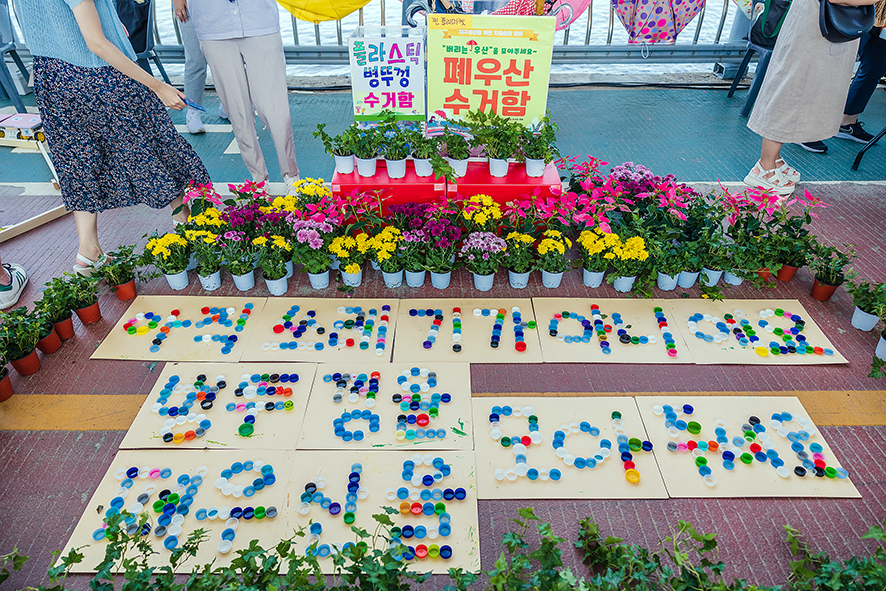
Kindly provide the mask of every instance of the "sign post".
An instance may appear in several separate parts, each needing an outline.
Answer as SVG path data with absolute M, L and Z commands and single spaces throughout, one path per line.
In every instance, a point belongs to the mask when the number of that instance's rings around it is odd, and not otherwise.
M 379 119 L 378 114 L 386 109 L 395 113 L 398 121 L 425 121 L 424 29 L 394 26 L 384 27 L 362 27 L 357 28 L 348 40 L 355 121 L 374 121 Z
M 469 110 L 491 111 L 500 115 L 513 118 L 528 126 L 538 122 L 545 114 L 555 27 L 555 17 L 538 17 L 453 14 L 431 14 L 428 23 L 428 131 L 439 130 L 441 121 L 458 121 Z

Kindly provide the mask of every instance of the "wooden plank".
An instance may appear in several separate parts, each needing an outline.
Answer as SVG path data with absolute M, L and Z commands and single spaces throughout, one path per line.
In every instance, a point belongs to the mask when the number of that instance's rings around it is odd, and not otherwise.
M 65 209 L 64 205 L 60 205 L 52 209 L 37 215 L 17 224 L 8 227 L 0 228 L 0 243 L 4 242 L 65 215 L 69 212 Z

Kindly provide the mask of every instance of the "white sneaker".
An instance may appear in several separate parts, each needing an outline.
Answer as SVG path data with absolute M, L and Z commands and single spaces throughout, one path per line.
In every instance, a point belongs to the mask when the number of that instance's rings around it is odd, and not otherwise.
M 10 285 L 0 285 L 0 311 L 11 307 L 17 303 L 24 288 L 28 282 L 28 277 L 26 271 L 21 265 L 15 264 L 4 264 L 3 266 L 11 279 Z
M 199 111 L 189 108 L 186 119 L 187 127 L 190 133 L 195 135 L 204 134 L 206 131 Z
M 220 103 L 219 106 L 218 113 L 218 117 L 221 119 L 229 120 L 229 118 L 224 108 L 223 104 Z
M 288 175 L 283 175 L 284 184 L 286 188 L 286 195 L 295 195 L 296 191 L 295 184 L 300 181 L 300 175 L 296 175 L 292 176 Z

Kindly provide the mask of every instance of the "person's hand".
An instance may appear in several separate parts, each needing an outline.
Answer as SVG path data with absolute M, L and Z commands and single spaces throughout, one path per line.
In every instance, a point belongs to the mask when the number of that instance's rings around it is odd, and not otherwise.
M 179 22 L 184 23 L 188 21 L 189 19 L 187 0 L 173 0 L 174 13 Z
M 169 85 L 161 82 L 158 87 L 153 89 L 154 91 L 164 104 L 168 108 L 179 110 L 183 109 L 186 105 L 182 99 L 186 95 Z

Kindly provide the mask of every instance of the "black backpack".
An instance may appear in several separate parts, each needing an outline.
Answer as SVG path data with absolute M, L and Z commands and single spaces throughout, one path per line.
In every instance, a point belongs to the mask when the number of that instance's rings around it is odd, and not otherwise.
M 749 37 L 751 43 L 765 49 L 772 49 L 776 42 L 778 35 L 786 17 L 791 4 L 791 0 L 765 0 L 765 6 L 761 14 L 752 24 Z

